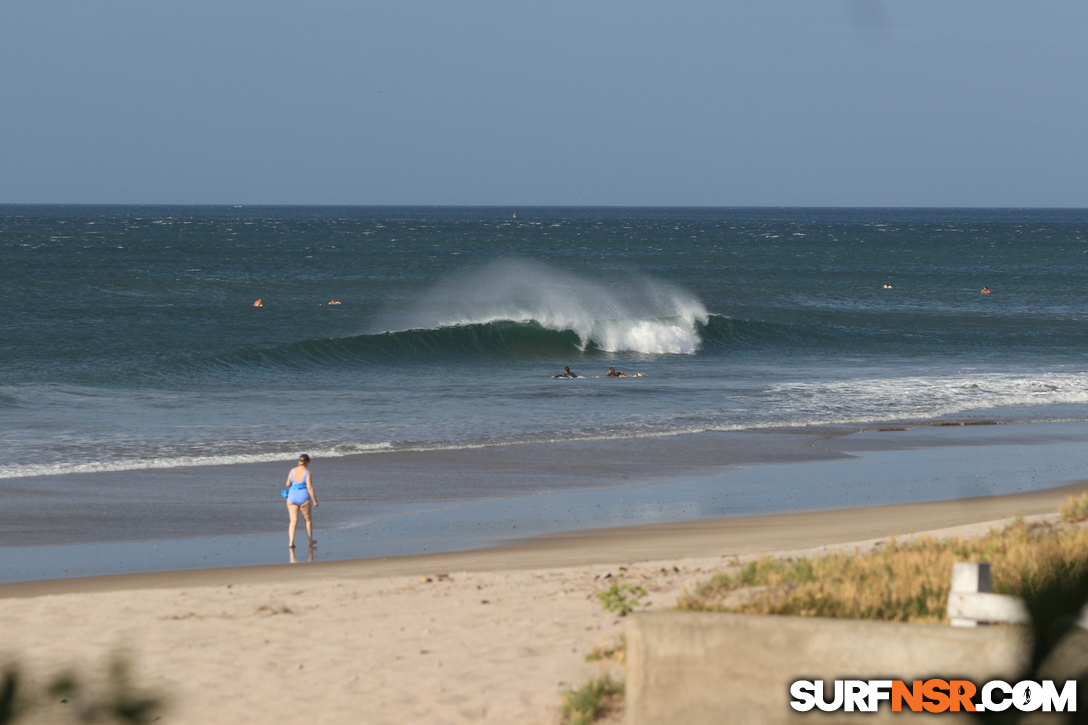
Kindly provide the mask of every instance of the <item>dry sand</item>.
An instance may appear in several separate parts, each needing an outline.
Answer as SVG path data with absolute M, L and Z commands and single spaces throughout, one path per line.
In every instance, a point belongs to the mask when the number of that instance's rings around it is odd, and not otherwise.
M 609 644 L 623 631 L 624 620 L 605 612 L 595 594 L 618 580 L 646 587 L 653 609 L 670 607 L 681 592 L 737 558 L 763 553 L 802 553 L 835 546 L 866 547 L 885 537 L 938 529 L 943 536 L 978 533 L 1011 516 L 1050 513 L 1069 495 L 1086 489 L 1082 486 L 983 499 L 625 528 L 550 537 L 500 549 L 423 557 L 164 573 L 0 585 L 5 660 L 18 660 L 37 685 L 69 665 L 81 673 L 102 673 L 113 651 L 128 653 L 137 683 L 169 698 L 161 723 L 284 723 L 299 719 L 321 723 L 558 723 L 561 691 L 610 666 L 585 662 L 592 648 Z M 48 707 L 54 716 L 72 705 L 57 703 Z

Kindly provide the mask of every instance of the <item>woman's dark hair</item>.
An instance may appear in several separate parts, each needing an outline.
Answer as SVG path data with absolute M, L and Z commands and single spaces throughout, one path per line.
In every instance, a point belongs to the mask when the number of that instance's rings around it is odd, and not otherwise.
M 306 454 L 304 453 L 299 455 L 299 460 L 302 460 L 308 463 L 310 461 L 310 457 Z

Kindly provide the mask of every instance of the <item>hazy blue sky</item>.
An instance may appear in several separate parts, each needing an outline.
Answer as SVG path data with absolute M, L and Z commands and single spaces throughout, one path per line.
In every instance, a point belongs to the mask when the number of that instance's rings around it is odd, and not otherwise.
M 432 2 L 356 0 L 351 2 L 0 0 L 0 202 L 607 205 L 1088 206 L 1088 4 L 1082 0 L 801 0 L 662 2 L 577 0 Z

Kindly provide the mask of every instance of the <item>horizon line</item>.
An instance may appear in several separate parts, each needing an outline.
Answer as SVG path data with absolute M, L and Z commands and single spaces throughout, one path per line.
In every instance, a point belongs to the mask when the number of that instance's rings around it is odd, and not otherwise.
M 499 209 L 510 210 L 533 209 L 739 209 L 844 210 L 1037 210 L 1088 211 L 1088 207 L 1016 205 L 1010 206 L 902 205 L 773 205 L 631 204 L 429 204 L 422 203 L 400 204 L 379 203 L 369 204 L 323 203 L 254 203 L 236 204 L 221 202 L 0 202 L 0 208 L 11 207 L 152 207 L 259 208 L 368 208 L 372 209 L 389 208 L 414 209 Z

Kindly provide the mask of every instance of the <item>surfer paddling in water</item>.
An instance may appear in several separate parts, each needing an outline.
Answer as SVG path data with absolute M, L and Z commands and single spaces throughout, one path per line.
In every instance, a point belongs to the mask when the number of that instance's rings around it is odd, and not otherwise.
M 553 375 L 552 378 L 576 378 L 583 377 L 576 373 L 572 372 L 568 366 L 566 366 L 563 373 L 557 375 Z
M 313 538 L 312 515 L 312 508 L 318 506 L 314 489 L 312 476 L 308 469 L 310 459 L 307 454 L 300 454 L 297 466 L 290 471 L 287 480 L 286 498 L 289 517 L 289 549 L 295 549 L 294 541 L 300 510 L 304 519 L 310 547 L 316 546 L 317 541 Z
M 596 378 L 602 377 L 615 378 L 642 377 L 642 373 L 636 373 L 629 376 L 625 373 L 618 371 L 616 371 L 614 367 L 610 367 L 607 374 L 603 376 L 590 376 Z

